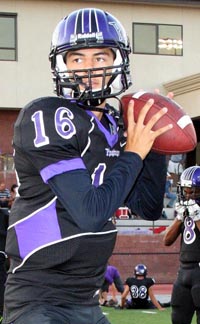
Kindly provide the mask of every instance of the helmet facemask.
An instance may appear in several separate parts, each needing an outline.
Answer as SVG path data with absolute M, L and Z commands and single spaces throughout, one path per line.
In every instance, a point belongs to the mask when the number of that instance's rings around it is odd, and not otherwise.
M 129 67 L 128 63 L 125 62 L 124 63 L 119 50 L 116 50 L 116 57 L 113 65 L 104 67 L 83 69 L 79 69 L 73 70 L 67 69 L 67 63 L 65 63 L 62 54 L 57 55 L 56 60 L 56 64 L 55 68 L 53 72 L 54 76 L 54 81 L 56 85 L 56 91 L 57 95 L 70 96 L 76 100 L 88 105 L 95 105 L 94 103 L 95 101 L 96 105 L 101 104 L 105 99 L 117 96 L 121 94 L 126 89 L 130 86 L 131 81 L 128 79 L 126 74 Z M 93 89 L 92 82 L 95 78 L 101 78 L 101 87 L 98 89 Z M 105 81 L 109 79 L 109 81 Z
M 199 187 L 191 186 L 193 187 L 181 186 L 179 182 L 179 184 L 177 184 L 177 193 L 179 204 L 181 204 L 185 206 L 189 206 L 194 204 L 197 203 L 199 204 L 200 202 L 200 189 Z

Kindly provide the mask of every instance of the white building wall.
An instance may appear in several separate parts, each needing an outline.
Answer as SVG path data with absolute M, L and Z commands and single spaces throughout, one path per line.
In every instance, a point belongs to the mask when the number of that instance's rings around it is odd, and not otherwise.
M 155 88 L 160 88 L 163 93 L 167 92 L 163 84 L 194 74 L 199 73 L 200 69 L 200 8 L 159 6 L 153 5 L 115 4 L 109 4 L 97 2 L 77 1 L 42 1 L 38 0 L 34 1 L 10 0 L 0 0 L 0 12 L 9 12 L 18 14 L 18 62 L 0 61 L 0 108 L 21 108 L 28 102 L 33 99 L 41 96 L 52 95 L 53 91 L 48 55 L 52 33 L 59 20 L 73 10 L 84 7 L 97 7 L 109 11 L 119 19 L 124 25 L 131 40 L 132 40 L 132 23 L 135 22 L 167 24 L 178 24 L 183 25 L 184 56 L 183 57 L 151 55 L 137 55 L 131 54 L 131 67 L 133 79 L 133 85 L 128 91 L 129 93 L 140 89 L 151 90 Z M 189 113 L 192 108 L 192 104 L 191 107 L 186 107 Z M 195 111 L 192 115 L 199 113 Z

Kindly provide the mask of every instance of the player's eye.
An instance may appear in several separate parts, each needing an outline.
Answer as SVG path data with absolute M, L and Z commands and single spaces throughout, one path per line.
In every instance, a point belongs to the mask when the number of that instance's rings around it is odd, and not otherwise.
M 79 57 L 78 58 L 74 58 L 73 61 L 75 63 L 82 63 L 83 59 Z
M 104 56 L 98 56 L 97 58 L 96 56 L 96 61 L 99 62 L 105 62 L 106 61 Z

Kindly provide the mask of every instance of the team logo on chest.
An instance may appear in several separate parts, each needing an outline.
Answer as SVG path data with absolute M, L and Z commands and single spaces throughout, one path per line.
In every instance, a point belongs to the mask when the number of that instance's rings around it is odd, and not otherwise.
M 105 148 L 105 152 L 107 157 L 119 157 L 120 153 L 120 151 L 118 150 L 114 150 L 113 148 L 113 150 L 109 148 Z

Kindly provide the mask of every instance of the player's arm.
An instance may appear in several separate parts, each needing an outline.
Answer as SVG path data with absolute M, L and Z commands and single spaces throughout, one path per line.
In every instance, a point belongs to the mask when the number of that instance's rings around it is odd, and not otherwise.
M 162 212 L 165 187 L 166 175 L 166 157 L 153 152 L 150 152 L 145 159 L 143 163 L 143 167 L 135 185 L 127 198 L 126 204 L 133 212 L 137 214 L 141 217 L 148 220 L 155 220 L 160 218 Z
M 199 231 L 200 231 L 200 220 L 198 220 L 197 222 L 196 220 L 196 225 Z
M 163 240 L 165 246 L 169 246 L 173 244 L 176 240 L 177 239 L 181 232 L 182 221 L 176 218 L 175 218 L 171 225 L 166 229 Z
M 129 286 L 127 285 L 124 286 L 124 291 L 122 295 L 121 296 L 121 305 L 120 303 L 121 308 L 124 308 L 126 300 L 126 298 L 129 293 Z
M 150 298 L 155 307 L 159 310 L 165 310 L 160 304 L 157 300 L 154 294 L 152 286 L 151 287 L 150 286 L 148 290 L 149 296 Z
M 110 219 L 118 207 L 122 205 L 125 199 L 135 182 L 142 167 L 142 161 L 138 155 L 130 152 L 124 152 L 117 160 L 112 170 L 105 179 L 102 185 L 96 186 L 92 185 L 90 176 L 86 168 L 78 169 L 73 170 L 55 175 L 52 178 L 52 172 L 48 173 L 42 172 L 44 181 L 48 183 L 54 193 L 58 198 L 62 205 L 69 213 L 73 222 L 75 222 L 82 231 L 99 231 L 109 218 Z M 67 160 L 65 164 L 69 164 Z
M 131 100 L 128 105 L 128 115 L 127 140 L 125 148 L 125 151 L 136 152 L 144 162 L 142 172 L 138 176 L 136 183 L 132 183 L 132 190 L 125 201 L 125 203 L 131 210 L 145 219 L 150 220 L 155 220 L 160 218 L 163 206 L 163 202 L 166 174 L 166 162 L 165 157 L 154 153 L 149 153 L 155 139 L 159 136 L 173 127 L 171 123 L 153 132 L 152 128 L 155 124 L 168 110 L 164 108 L 157 112 L 144 126 L 144 121 L 147 113 L 153 104 L 154 101 L 150 99 L 141 110 L 136 124 L 135 124 L 133 111 L 134 107 L 134 101 Z

